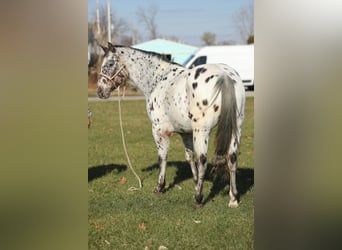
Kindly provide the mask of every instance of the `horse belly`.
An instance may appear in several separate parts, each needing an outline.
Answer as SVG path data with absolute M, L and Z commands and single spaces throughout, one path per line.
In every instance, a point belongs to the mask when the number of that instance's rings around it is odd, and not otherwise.
M 188 114 L 189 112 L 187 107 L 173 107 L 171 108 L 170 108 L 168 113 L 169 115 L 170 122 L 172 125 L 176 133 L 177 132 L 182 133 L 187 132 L 191 132 L 192 130 L 191 121 L 188 116 Z
M 191 132 L 192 128 L 191 127 L 191 120 L 189 117 L 189 100 L 186 93 L 185 88 L 177 89 L 177 88 L 168 92 L 166 99 L 165 105 L 165 109 L 169 118 L 170 122 L 174 128 L 175 132 Z

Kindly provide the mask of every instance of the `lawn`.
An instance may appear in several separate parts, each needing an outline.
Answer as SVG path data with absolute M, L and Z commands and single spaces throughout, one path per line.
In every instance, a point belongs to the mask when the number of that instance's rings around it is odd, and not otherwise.
M 89 249 L 159 249 L 225 249 L 254 249 L 254 203 L 253 199 L 254 189 L 254 97 L 248 97 L 246 104 L 246 118 L 242 134 L 242 141 L 239 158 L 239 167 L 237 175 L 237 188 L 241 195 L 239 208 L 234 209 L 228 207 L 228 187 L 226 177 L 218 178 L 214 181 L 209 172 L 213 165 L 209 164 L 206 179 L 204 183 L 204 206 L 198 209 L 194 209 L 194 187 L 191 171 L 184 158 L 184 148 L 179 135 L 174 135 L 171 139 L 166 176 L 167 190 L 164 194 L 154 194 L 152 190 L 156 184 L 159 171 L 157 164 L 157 151 L 152 136 L 150 122 L 145 111 L 145 101 L 122 101 L 122 116 L 127 148 L 132 164 L 143 183 L 143 189 L 136 191 L 127 191 L 132 186 L 138 187 L 138 183 L 128 166 L 122 145 L 119 122 L 117 102 L 89 102 L 93 114 L 92 119 L 92 126 L 88 132 L 88 185 L 89 197 L 88 214 L 89 226 L 88 243 Z M 214 132 L 212 133 L 209 146 L 208 159 L 212 159 L 214 150 L 213 145 Z

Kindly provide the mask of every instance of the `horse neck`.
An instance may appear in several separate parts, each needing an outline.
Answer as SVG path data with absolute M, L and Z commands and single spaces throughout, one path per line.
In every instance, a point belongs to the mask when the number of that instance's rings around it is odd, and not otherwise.
M 170 63 L 163 61 L 159 57 L 152 54 L 143 52 L 142 51 L 126 48 L 122 50 L 124 53 L 122 54 L 125 62 L 125 64 L 129 73 L 129 78 L 137 88 L 142 91 L 147 98 L 149 97 L 155 87 L 157 86 L 159 77 L 157 76 L 165 74 L 167 70 L 170 65 Z

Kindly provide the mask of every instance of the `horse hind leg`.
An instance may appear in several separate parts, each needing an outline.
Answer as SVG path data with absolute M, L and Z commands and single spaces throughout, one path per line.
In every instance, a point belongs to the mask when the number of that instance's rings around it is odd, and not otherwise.
M 202 203 L 203 195 L 203 185 L 205 174 L 205 173 L 207 166 L 207 152 L 208 148 L 209 130 L 207 129 L 195 129 L 194 132 L 193 139 L 195 151 L 198 159 L 198 180 L 196 184 L 195 185 L 195 197 L 196 207 L 200 207 Z
M 229 151 L 227 162 L 229 172 L 230 176 L 230 180 L 229 197 L 229 207 L 235 208 L 238 207 L 238 193 L 236 185 L 236 180 L 237 160 L 238 160 L 237 153 L 238 150 L 237 145 L 237 141 L 238 140 L 234 139 L 233 144 Z
M 194 152 L 193 145 L 193 135 L 191 134 L 181 134 L 182 139 L 185 147 L 185 158 L 190 165 L 193 176 L 193 178 L 195 185 L 197 184 L 198 180 L 198 170 L 194 159 L 194 155 L 193 150 Z

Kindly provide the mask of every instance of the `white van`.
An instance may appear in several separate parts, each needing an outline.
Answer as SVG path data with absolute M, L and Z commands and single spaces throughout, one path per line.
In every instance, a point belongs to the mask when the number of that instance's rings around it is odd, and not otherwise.
M 254 89 L 254 44 L 252 45 L 242 45 L 220 46 L 207 46 L 200 48 L 192 55 L 189 58 L 184 64 L 185 67 L 190 68 L 199 65 L 204 64 L 219 63 L 223 63 L 235 69 L 239 74 L 242 80 L 245 87 L 249 89 Z

